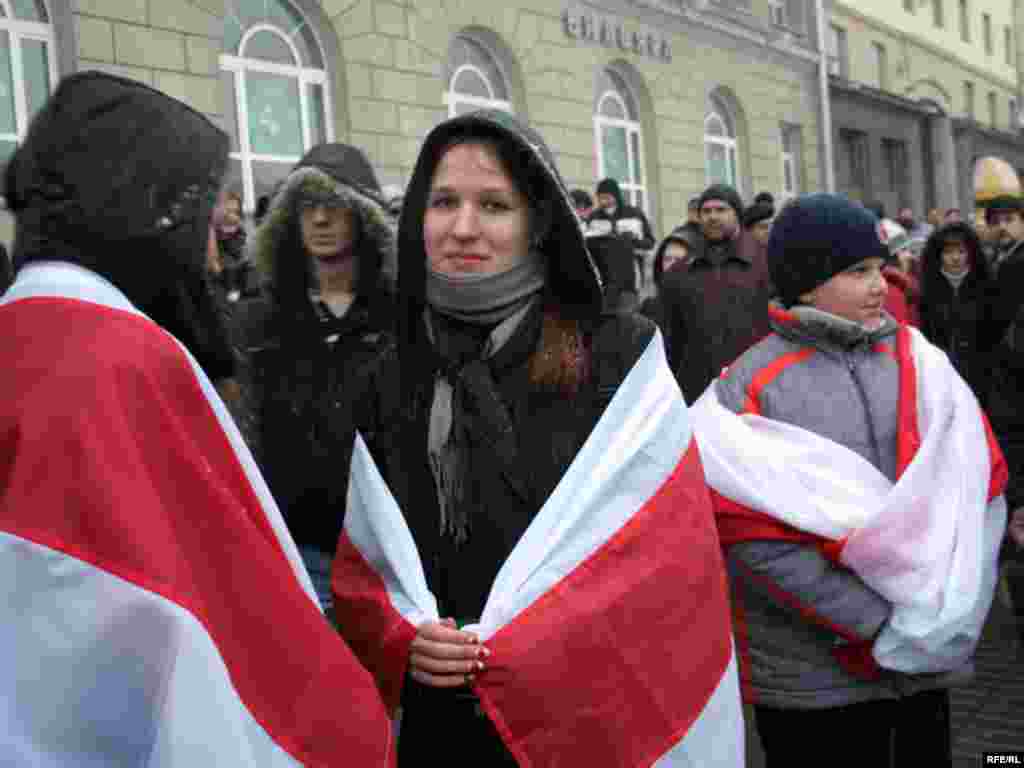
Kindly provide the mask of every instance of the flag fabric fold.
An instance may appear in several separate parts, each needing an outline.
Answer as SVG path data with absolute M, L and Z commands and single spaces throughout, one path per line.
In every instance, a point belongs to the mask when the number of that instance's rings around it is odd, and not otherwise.
M 210 382 L 179 343 L 136 310 L 115 287 L 90 271 L 69 264 L 49 263 L 25 267 L 0 305 L 0 353 L 6 364 L 0 383 L 0 590 L 5 614 L 0 631 L 0 655 L 10 666 L 0 678 L 0 743 L 14 764 L 52 768 L 124 765 L 169 768 L 200 766 L 389 766 L 394 758 L 392 727 L 373 680 L 324 619 L 297 551 L 250 454 Z
M 666 362 L 660 335 L 656 335 L 619 389 L 573 463 L 499 571 L 475 630 L 493 653 L 474 687 L 483 707 L 520 765 L 735 766 L 743 765 L 743 722 L 729 619 L 726 579 L 703 473 L 684 402 Z M 342 632 L 376 677 L 390 705 L 397 705 L 417 624 L 439 618 L 409 527 L 361 438 L 357 437 L 353 458 L 348 510 L 332 578 Z
M 996 585 L 996 557 L 1006 522 L 1005 488 L 1006 464 L 976 400 L 942 353 L 912 328 L 900 327 L 896 351 L 900 368 L 899 478 L 895 484 L 861 456 L 836 443 L 804 429 L 753 414 L 738 415 L 719 404 L 713 384 L 691 410 L 708 484 L 712 490 L 724 544 L 767 537 L 817 543 L 824 553 L 850 569 L 893 604 L 893 615 L 873 645 L 873 656 L 881 666 L 906 673 L 938 672 L 956 668 L 973 655 Z

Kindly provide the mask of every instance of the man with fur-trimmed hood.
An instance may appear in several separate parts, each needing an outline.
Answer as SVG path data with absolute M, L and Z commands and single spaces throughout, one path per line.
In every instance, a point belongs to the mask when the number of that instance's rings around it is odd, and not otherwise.
M 342 523 L 347 484 L 347 469 L 354 435 L 352 405 L 371 365 L 390 341 L 391 294 L 384 271 L 394 269 L 395 237 L 374 172 L 361 150 L 342 144 L 323 144 L 309 151 L 278 189 L 253 240 L 253 257 L 270 282 L 269 297 L 249 310 L 246 325 L 252 366 L 262 467 L 324 604 L 330 603 L 329 568 Z

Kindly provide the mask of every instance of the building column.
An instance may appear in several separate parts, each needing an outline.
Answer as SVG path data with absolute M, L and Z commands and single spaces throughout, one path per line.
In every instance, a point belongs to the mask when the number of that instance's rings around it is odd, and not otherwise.
M 954 143 L 952 119 L 946 114 L 934 114 L 929 119 L 932 156 L 924 160 L 931 163 L 934 171 L 935 189 L 935 206 L 943 210 L 960 206 L 958 185 L 957 160 Z

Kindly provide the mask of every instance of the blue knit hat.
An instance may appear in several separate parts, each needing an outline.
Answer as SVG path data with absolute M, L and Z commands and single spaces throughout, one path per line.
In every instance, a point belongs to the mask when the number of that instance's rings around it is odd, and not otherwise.
M 873 213 L 841 196 L 823 193 L 802 196 L 787 204 L 774 222 L 767 247 L 767 259 L 770 275 L 781 300 L 788 306 L 796 303 L 801 295 L 828 281 L 833 276 L 868 258 L 887 259 L 889 254 L 880 231 L 880 223 Z

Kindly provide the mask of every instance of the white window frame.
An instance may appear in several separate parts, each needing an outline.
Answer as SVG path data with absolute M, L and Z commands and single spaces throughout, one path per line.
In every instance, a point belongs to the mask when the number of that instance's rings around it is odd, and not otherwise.
M 799 149 L 792 146 L 799 136 L 797 128 L 793 126 L 783 125 L 780 130 L 781 148 L 781 197 L 783 201 L 791 199 L 800 194 Z M 786 178 L 792 179 L 793 186 L 787 189 Z M 789 173 L 787 177 L 787 168 Z
M 712 144 L 725 148 L 727 168 L 730 178 L 724 181 L 742 194 L 742 186 L 739 173 L 739 148 L 738 141 L 729 129 L 729 121 L 717 110 L 712 110 L 704 118 L 704 146 L 706 183 L 709 185 L 721 180 L 712 179 L 708 159 L 708 145 Z M 718 120 L 722 125 L 724 136 L 709 134 L 707 130 L 708 124 L 712 120 Z
M 785 0 L 768 0 L 769 13 L 769 17 L 772 24 L 779 27 L 787 27 L 787 9 Z
M 230 74 L 234 83 L 236 124 L 238 132 L 238 150 L 230 153 L 230 159 L 240 161 L 242 173 L 243 193 L 246 212 L 253 212 L 255 205 L 255 185 L 253 169 L 253 162 L 269 162 L 290 165 L 299 161 L 302 156 L 284 156 L 253 153 L 251 146 L 247 93 L 246 72 L 257 72 L 297 78 L 299 90 L 303 153 L 312 148 L 312 127 L 309 120 L 308 85 L 320 85 L 324 96 L 324 114 L 325 142 L 334 142 L 333 105 L 326 70 L 296 65 L 288 65 L 224 53 L 220 57 L 220 70 Z M 246 45 L 253 36 L 264 31 L 269 31 L 284 41 L 292 52 L 294 62 L 301 62 L 302 58 L 296 45 L 280 28 L 267 24 L 256 24 L 246 30 L 239 44 L 238 50 L 244 53 Z
M 828 70 L 830 74 L 845 78 L 847 74 L 846 47 L 846 29 L 831 23 L 828 28 L 827 41 Z
M 459 104 L 468 104 L 480 109 L 496 109 L 512 113 L 514 112 L 511 102 L 494 97 L 494 87 L 487 75 L 478 67 L 470 62 L 458 67 L 453 73 L 443 97 L 443 101 L 447 107 L 449 119 L 455 117 Z M 465 71 L 470 71 L 477 75 L 485 84 L 489 94 L 489 98 L 482 98 L 460 93 L 454 90 L 454 86 L 460 75 Z
M 595 141 L 597 150 L 598 178 L 608 177 L 605 167 L 603 140 L 603 127 L 617 127 L 624 128 L 626 132 L 627 155 L 630 177 L 627 181 L 617 180 L 628 204 L 639 208 L 648 216 L 650 201 L 647 184 L 636 184 L 633 180 L 638 176 L 637 169 L 644 169 L 644 159 L 645 155 L 642 126 L 638 120 L 610 118 L 601 114 L 601 108 L 607 98 L 617 102 L 623 114 L 629 115 L 630 111 L 625 100 L 617 90 L 609 90 L 604 92 L 598 100 L 594 119 Z M 631 139 L 636 136 L 638 157 Z M 637 206 L 637 198 L 642 195 L 642 204 Z M 646 183 L 647 175 L 645 171 L 642 176 Z
M 56 87 L 58 76 L 56 59 L 57 55 L 52 13 L 50 7 L 45 8 L 50 22 L 35 22 L 16 19 L 10 3 L 6 0 L 0 0 L 0 4 L 5 14 L 5 18 L 0 19 L 0 29 L 9 33 L 12 79 L 14 94 L 15 122 L 15 133 L 0 132 L 0 140 L 22 142 L 29 124 L 28 103 L 23 67 L 22 42 L 26 40 L 46 43 L 51 94 Z

